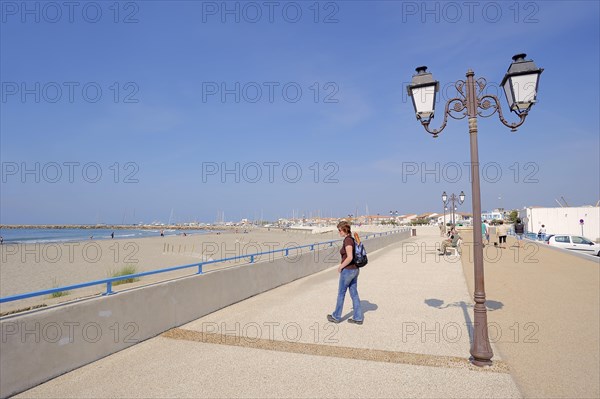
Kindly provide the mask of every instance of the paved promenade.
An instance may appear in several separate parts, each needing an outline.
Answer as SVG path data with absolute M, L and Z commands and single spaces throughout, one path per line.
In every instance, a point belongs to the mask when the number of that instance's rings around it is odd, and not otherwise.
M 326 315 L 332 312 L 335 305 L 338 275 L 335 267 L 240 302 L 57 378 L 23 393 L 17 397 L 222 397 L 334 397 L 437 398 L 441 397 L 504 398 L 522 397 L 506 365 L 496 352 L 492 368 L 478 368 L 468 363 L 472 304 L 459 258 L 437 257 L 436 245 L 441 241 L 436 229 L 431 235 L 421 235 L 370 254 L 370 263 L 360 272 L 359 291 L 365 315 L 365 324 L 358 326 L 345 321 L 351 316 L 351 302 L 348 294 L 345 302 L 344 321 L 338 325 L 327 322 Z

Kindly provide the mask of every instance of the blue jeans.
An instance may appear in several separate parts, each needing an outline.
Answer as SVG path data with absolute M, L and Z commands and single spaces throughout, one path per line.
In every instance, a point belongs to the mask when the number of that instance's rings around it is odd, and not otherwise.
M 337 320 L 341 319 L 346 290 L 348 289 L 353 303 L 353 319 L 357 321 L 363 321 L 363 314 L 357 289 L 357 281 L 359 273 L 359 269 L 350 269 L 344 268 L 340 274 L 338 293 L 337 301 L 335 310 L 332 315 Z

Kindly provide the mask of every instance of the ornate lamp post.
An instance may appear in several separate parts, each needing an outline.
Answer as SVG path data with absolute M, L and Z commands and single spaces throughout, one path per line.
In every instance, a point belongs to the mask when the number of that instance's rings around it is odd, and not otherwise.
M 446 212 L 448 209 L 446 205 L 444 207 L 444 223 L 443 221 L 444 227 L 444 237 L 446 234 Z
M 417 118 L 422 124 L 426 131 L 436 137 L 446 127 L 448 116 L 458 120 L 468 116 L 470 140 L 472 191 L 474 276 L 475 283 L 474 302 L 474 336 L 470 352 L 473 364 L 480 366 L 491 365 L 493 353 L 489 342 L 485 301 L 482 236 L 480 228 L 481 224 L 481 206 L 477 130 L 477 116 L 489 117 L 497 112 L 501 122 L 513 131 L 523 124 L 530 109 L 536 100 L 539 78 L 544 69 L 537 68 L 532 60 L 525 60 L 526 54 L 518 54 L 513 57 L 513 61 L 503 79 L 501 84 L 504 90 L 509 108 L 519 117 L 519 121 L 511 124 L 504 118 L 499 100 L 495 95 L 483 94 L 487 83 L 483 77 L 475 80 L 473 71 L 469 69 L 466 75 L 466 82 L 461 80 L 454 84 L 460 96 L 449 99 L 446 104 L 441 127 L 437 129 L 431 129 L 429 125 L 435 114 L 435 98 L 439 88 L 439 82 L 435 81 L 425 66 L 416 68 L 417 74 L 413 76 L 411 84 L 407 86 L 408 94 L 412 99 Z
M 464 192 L 462 190 L 458 197 L 453 193 L 452 193 L 449 198 L 444 191 L 442 195 L 442 200 L 444 204 L 445 208 L 446 208 L 451 201 L 452 205 L 451 222 L 454 226 L 455 222 L 455 211 L 457 210 L 457 206 L 454 204 L 457 203 L 460 205 L 464 202 L 465 196 Z

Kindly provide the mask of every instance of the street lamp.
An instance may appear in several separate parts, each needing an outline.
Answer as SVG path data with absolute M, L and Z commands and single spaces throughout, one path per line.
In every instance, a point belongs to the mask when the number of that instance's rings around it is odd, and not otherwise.
M 447 209 L 448 209 L 446 205 L 444 205 L 443 223 L 443 232 L 442 236 L 445 236 L 446 234 L 446 213 Z M 445 196 L 445 193 L 444 194 Z
M 457 210 L 457 206 L 454 204 L 457 203 L 460 205 L 464 202 L 465 196 L 464 192 L 462 190 L 458 197 L 453 193 L 448 197 L 445 191 L 442 195 L 442 200 L 444 203 L 445 208 L 451 201 L 452 205 L 451 222 L 454 226 L 455 222 L 455 211 Z
M 481 200 L 477 132 L 477 116 L 489 117 L 497 112 L 501 122 L 513 131 L 523 124 L 532 105 L 536 102 L 539 79 L 543 69 L 536 67 L 532 60 L 525 61 L 526 54 L 519 54 L 512 57 L 513 61 L 503 79 L 502 84 L 509 107 L 520 119 L 514 123 L 510 123 L 505 119 L 497 96 L 484 93 L 487 82 L 483 77 L 475 80 L 473 71 L 469 69 L 466 75 L 466 81 L 459 80 L 454 84 L 460 96 L 449 99 L 445 105 L 444 118 L 440 128 L 431 130 L 429 125 L 434 116 L 436 94 L 439 90 L 439 82 L 435 81 L 425 66 L 416 68 L 417 74 L 413 76 L 411 84 L 407 86 L 408 95 L 412 97 L 414 109 L 417 117 L 427 132 L 436 137 L 445 127 L 449 116 L 455 119 L 462 119 L 468 116 L 470 141 L 473 223 L 473 245 L 475 286 L 474 299 L 474 337 L 470 351 L 473 364 L 480 366 L 491 365 L 493 353 L 489 342 L 485 301 L 482 236 L 480 228 L 481 224 Z
M 446 231 L 446 226 L 445 215 L 447 208 L 447 196 L 445 190 L 442 195 L 442 200 L 444 204 L 444 234 Z

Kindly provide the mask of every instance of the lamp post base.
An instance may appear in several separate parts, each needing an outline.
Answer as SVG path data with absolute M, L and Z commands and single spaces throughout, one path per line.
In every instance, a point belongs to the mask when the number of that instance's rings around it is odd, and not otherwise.
M 468 360 L 474 365 L 480 367 L 488 366 L 492 366 L 493 364 L 493 362 L 491 360 L 487 359 L 476 359 L 473 357 L 472 357 Z

